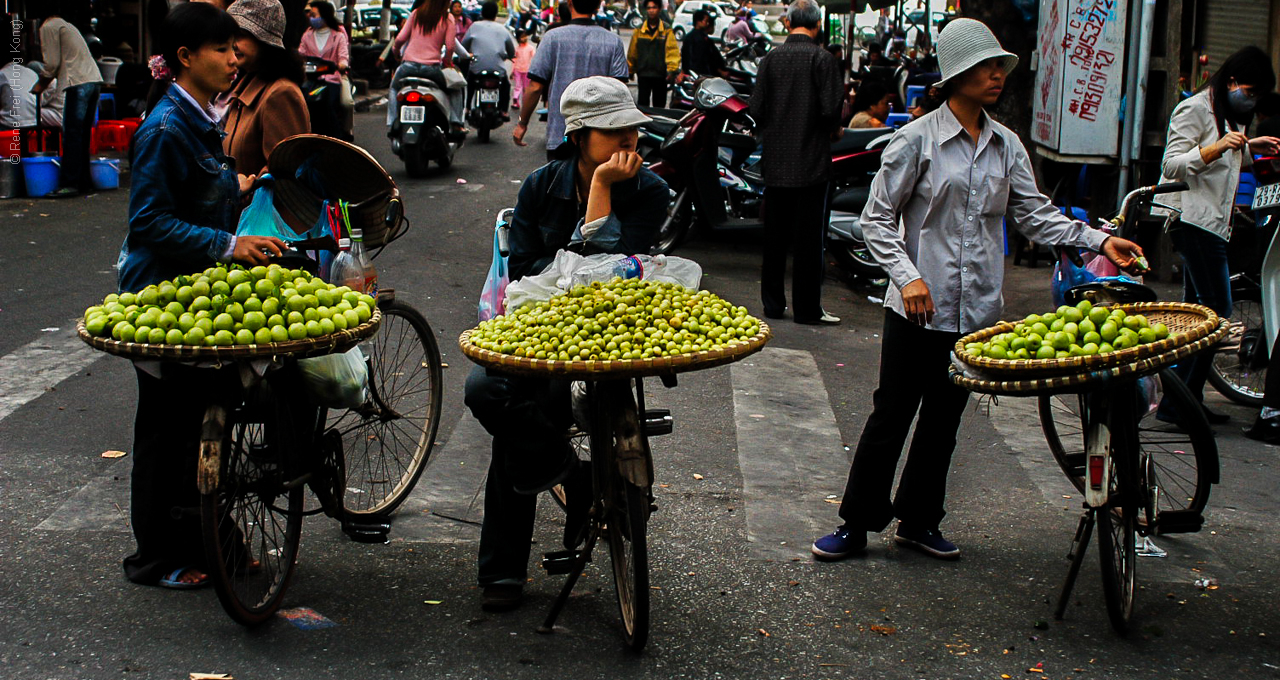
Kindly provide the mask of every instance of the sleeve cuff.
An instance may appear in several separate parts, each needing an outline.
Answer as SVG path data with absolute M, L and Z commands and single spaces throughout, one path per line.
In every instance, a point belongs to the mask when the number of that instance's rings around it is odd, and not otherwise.
M 1078 223 L 1082 227 L 1083 231 L 1082 238 L 1085 247 L 1096 252 L 1100 252 L 1103 242 L 1111 235 L 1099 230 L 1091 227 L 1082 222 Z
M 228 234 L 228 240 L 224 248 L 216 259 L 218 262 L 225 263 L 231 262 L 237 240 L 237 236 Z

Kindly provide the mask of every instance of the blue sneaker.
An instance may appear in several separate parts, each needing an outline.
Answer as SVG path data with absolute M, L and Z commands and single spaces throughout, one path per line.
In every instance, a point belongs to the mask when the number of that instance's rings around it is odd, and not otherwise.
M 958 547 L 944 538 L 937 528 L 920 531 L 915 530 L 900 522 L 894 538 L 897 543 L 915 548 L 929 555 L 942 559 L 954 559 L 959 557 L 960 551 Z
M 839 560 L 864 550 L 867 544 L 866 531 L 852 530 L 842 525 L 833 532 L 816 540 L 811 547 L 811 551 L 815 557 L 821 560 Z

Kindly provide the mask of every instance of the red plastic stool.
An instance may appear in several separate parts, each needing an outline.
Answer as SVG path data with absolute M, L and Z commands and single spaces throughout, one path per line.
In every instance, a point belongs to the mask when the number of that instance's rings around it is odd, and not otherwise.
M 108 149 L 115 151 L 127 151 L 129 144 L 130 136 L 126 125 L 118 122 L 101 122 L 93 131 L 90 154 L 95 154 Z
M 0 158 L 5 159 L 21 156 L 22 148 L 21 130 L 6 130 L 0 131 Z
M 58 156 L 62 156 L 61 144 L 62 140 L 60 128 L 38 127 L 35 130 L 26 130 L 24 149 L 25 153 L 53 153 Z

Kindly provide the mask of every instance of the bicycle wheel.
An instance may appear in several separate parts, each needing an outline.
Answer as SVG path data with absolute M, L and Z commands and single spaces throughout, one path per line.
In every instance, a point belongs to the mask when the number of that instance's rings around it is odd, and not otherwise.
M 603 520 L 606 528 L 617 599 L 623 623 L 626 642 L 632 650 L 638 651 L 646 645 L 649 629 L 649 580 L 647 546 L 647 523 L 649 515 L 648 490 L 640 488 L 623 478 L 619 471 L 616 456 L 618 441 L 615 423 L 635 419 L 636 407 L 628 388 L 620 389 L 622 385 L 597 385 L 593 399 L 594 411 L 590 433 L 592 459 L 598 497 L 603 500 Z M 641 444 L 647 448 L 647 441 L 640 431 Z
M 1236 299 L 1233 304 L 1231 323 L 1231 335 L 1240 342 L 1238 349 L 1213 353 L 1212 370 L 1208 374 L 1209 381 L 1217 391 L 1237 403 L 1257 407 L 1262 406 L 1270 347 L 1266 346 L 1263 308 L 1259 299 Z
M 1143 505 L 1146 512 L 1146 525 L 1156 532 L 1185 530 L 1199 526 L 1199 517 L 1206 506 L 1212 484 L 1218 480 L 1218 454 L 1215 440 L 1201 410 L 1180 379 L 1169 369 L 1158 374 L 1164 396 L 1178 413 L 1195 414 L 1180 421 L 1181 431 L 1157 420 L 1154 412 L 1139 404 L 1138 442 L 1141 470 L 1150 488 Z M 1038 407 L 1043 431 L 1052 454 L 1064 473 L 1079 492 L 1084 493 L 1085 473 L 1084 422 L 1088 415 L 1088 398 L 1077 393 L 1040 397 Z M 1145 399 L 1145 392 L 1138 392 L 1137 399 Z M 1161 514 L 1170 520 L 1161 524 Z
M 1094 511 L 1098 526 L 1099 553 L 1104 597 L 1109 618 L 1114 630 L 1122 635 L 1126 634 L 1133 609 L 1136 586 L 1136 549 L 1139 484 L 1136 462 L 1134 415 L 1129 409 L 1113 404 L 1106 418 L 1110 427 L 1111 469 L 1107 505 Z M 1093 424 L 1096 436 L 1104 436 L 1099 425 Z
M 359 408 L 328 414 L 327 429 L 341 435 L 346 472 L 345 511 L 354 516 L 385 516 L 395 510 L 407 497 L 419 479 L 429 460 L 439 423 L 442 395 L 442 366 L 437 344 L 429 324 L 419 312 L 404 303 L 389 300 L 379 304 L 383 317 L 379 333 L 362 345 L 369 369 L 369 396 Z
M 202 528 L 209 573 L 222 606 L 233 619 L 244 625 L 257 625 L 270 618 L 279 607 L 293 575 L 299 550 L 304 494 L 300 466 L 301 428 L 315 426 L 303 423 L 287 399 L 274 399 L 267 382 L 252 390 L 244 402 L 226 413 L 222 406 L 211 406 L 206 416 L 205 441 L 221 443 L 221 459 L 218 488 L 201 496 Z M 219 431 L 216 422 L 224 418 L 225 425 Z

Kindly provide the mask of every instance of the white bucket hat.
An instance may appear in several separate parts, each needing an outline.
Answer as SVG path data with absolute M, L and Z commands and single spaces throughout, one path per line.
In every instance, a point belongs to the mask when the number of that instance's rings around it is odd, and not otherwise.
M 599 76 L 592 76 L 576 80 L 569 84 L 561 96 L 560 109 L 565 121 L 565 134 L 583 128 L 606 129 L 620 129 L 638 126 L 653 120 L 639 111 L 626 85 L 614 78 Z
M 948 23 L 940 33 L 937 40 L 937 54 L 942 78 L 932 86 L 941 87 L 949 80 L 984 61 L 993 58 L 1000 58 L 1002 67 L 1007 76 L 1015 68 L 1019 60 L 1017 56 L 1003 49 L 996 37 L 986 25 L 974 19 L 958 18 Z

